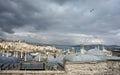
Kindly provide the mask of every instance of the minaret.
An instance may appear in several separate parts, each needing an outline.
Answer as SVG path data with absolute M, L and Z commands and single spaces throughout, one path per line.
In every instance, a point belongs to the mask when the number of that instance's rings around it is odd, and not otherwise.
M 68 47 L 67 51 L 69 55 L 70 53 L 70 49 Z
M 108 55 L 110 53 L 104 48 L 106 47 L 102 46 L 102 51 L 106 54 L 104 55 Z
M 41 54 L 39 52 L 39 63 L 41 60 Z
M 102 51 L 108 56 L 112 56 L 112 52 L 105 49 L 104 45 L 102 48 Z
M 20 55 L 21 59 L 23 56 L 23 52 L 21 50 L 21 57 Z
M 107 52 L 107 51 L 104 46 L 103 44 L 102 48 L 103 52 Z
M 24 61 L 27 61 L 26 54 L 26 50 L 25 52 Z
M 81 54 L 85 54 L 86 52 L 85 48 L 84 50 L 84 45 L 82 43 L 80 46 L 80 52 Z
M 3 49 L 2 54 L 2 56 L 4 56 L 4 52 L 5 53 Z
M 102 50 L 105 54 L 105 52 L 109 52 L 110 51 L 106 50 L 104 46 L 102 46 Z
M 74 53 L 75 52 L 75 48 L 73 46 L 72 48 L 72 52 Z
M 16 56 L 16 52 L 14 50 L 13 55 L 15 58 Z
M 8 57 L 8 51 L 7 49 L 6 57 Z
M 100 50 L 99 44 L 97 49 Z
M 15 52 L 15 57 L 18 58 L 18 51 Z

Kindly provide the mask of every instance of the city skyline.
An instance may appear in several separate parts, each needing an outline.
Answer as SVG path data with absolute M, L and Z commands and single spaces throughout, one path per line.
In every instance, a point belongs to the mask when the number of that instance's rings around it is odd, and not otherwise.
M 55 44 L 72 45 L 81 44 L 79 43 L 88 44 L 110 44 L 120 45 L 120 24 L 120 20 L 119 22 L 120 16 L 120 6 L 119 8 L 120 1 L 118 0 L 69 0 L 21 0 L 0 0 L 0 38 L 2 38 L 12 40 L 25 40 L 33 42 L 37 42 L 49 44 Z

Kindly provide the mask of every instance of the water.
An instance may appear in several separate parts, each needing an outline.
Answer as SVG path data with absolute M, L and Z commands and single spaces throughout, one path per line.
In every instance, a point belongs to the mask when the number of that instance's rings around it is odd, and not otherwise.
M 69 50 L 67 49 L 72 50 L 74 48 L 75 51 L 79 52 L 80 50 L 80 46 L 78 45 L 71 46 L 65 45 L 59 45 L 55 46 L 55 47 L 62 50 Z M 88 50 L 93 49 L 96 47 L 98 47 L 98 45 L 86 45 L 85 44 L 84 49 L 88 51 Z M 99 45 L 100 49 L 102 49 L 102 45 Z
M 57 48 L 63 50 L 69 50 L 67 49 L 72 50 L 79 51 L 80 49 L 80 47 L 71 46 L 67 46 L 62 45 L 58 46 L 54 46 Z

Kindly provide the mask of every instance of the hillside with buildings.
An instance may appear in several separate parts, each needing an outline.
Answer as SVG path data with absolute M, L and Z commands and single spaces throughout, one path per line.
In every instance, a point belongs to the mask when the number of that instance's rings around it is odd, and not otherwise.
M 0 44 L 0 50 L 56 50 L 56 48 L 52 46 L 40 45 L 32 44 L 24 42 L 16 41 L 1 41 Z

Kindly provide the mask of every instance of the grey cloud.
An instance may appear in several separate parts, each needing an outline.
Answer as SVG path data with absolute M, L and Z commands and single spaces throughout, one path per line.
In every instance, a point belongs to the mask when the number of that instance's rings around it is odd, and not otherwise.
M 69 2 L 74 1 L 72 0 L 52 0 L 52 1 L 57 3 L 61 5 L 66 3 Z M 79 0 L 75 0 L 77 1 Z
M 49 39 L 51 39 L 50 43 L 58 43 L 58 42 L 63 44 L 66 43 L 66 44 L 69 43 L 69 44 L 74 42 L 74 44 L 79 43 L 75 41 L 77 40 L 81 40 L 78 38 L 83 38 L 81 37 L 70 36 L 67 34 L 80 34 L 91 35 L 94 37 L 93 38 L 97 36 L 102 39 L 106 41 L 112 40 L 114 39 L 119 41 L 118 37 L 117 36 L 118 32 L 111 33 L 111 31 L 119 30 L 120 28 L 120 20 L 119 22 L 120 16 L 120 9 L 119 5 L 120 1 L 118 0 L 99 0 L 101 1 L 95 0 L 33 0 L 0 0 L 0 27 L 1 31 L 11 33 L 17 33 L 17 29 L 21 28 L 20 30 L 21 32 L 25 31 L 31 33 L 33 33 L 37 35 L 38 36 L 32 38 L 35 38 L 40 39 L 41 34 L 38 33 L 42 33 L 44 34 L 43 36 Z M 25 29 L 24 27 L 28 27 L 27 26 L 35 27 L 31 30 L 29 27 Z M 24 37 L 24 35 L 22 39 L 27 39 L 30 37 L 28 36 Z M 94 9 L 94 11 L 90 12 L 91 9 Z M 85 38 L 88 39 L 92 39 L 89 37 Z M 62 35 L 60 34 L 66 34 L 66 36 Z M 15 31 L 13 30 L 16 29 Z M 14 36 L 17 37 L 19 36 Z M 61 37 L 60 39 L 58 38 Z M 53 34 L 54 32 L 54 36 Z
M 1 30 L 3 30 L 5 32 L 11 33 L 15 32 L 12 30 L 15 28 L 21 27 L 27 25 L 32 25 L 36 28 L 40 30 L 42 30 L 46 29 L 49 23 L 50 22 L 47 22 L 46 18 L 38 18 L 33 15 L 36 13 L 40 13 L 40 8 L 39 10 L 36 8 L 30 3 L 26 0 L 0 0 L 0 26 Z
M 70 17 L 66 18 L 63 18 L 62 23 L 64 25 L 68 25 L 64 27 L 68 27 L 66 29 L 66 31 L 70 32 L 69 31 L 73 32 L 77 33 L 75 32 L 79 33 L 79 32 L 87 34 L 91 33 L 94 34 L 99 34 L 97 33 L 101 34 L 106 33 L 107 35 L 108 31 L 109 31 L 113 29 L 119 29 L 120 27 L 119 28 L 120 24 L 119 26 L 120 22 L 116 20 L 120 19 L 118 17 L 120 16 L 119 11 L 120 13 L 119 8 L 120 10 L 119 5 L 120 1 L 116 0 L 118 1 L 111 0 L 103 1 L 105 0 L 99 1 L 97 1 L 93 0 L 93 2 L 91 1 L 86 0 L 86 5 L 76 5 L 72 6 L 70 10 L 66 11 L 68 13 L 64 15 L 67 16 L 67 15 Z M 85 7 L 86 10 L 84 11 L 85 10 L 81 10 L 85 12 L 79 12 L 77 13 L 72 10 L 76 7 L 76 6 L 80 8 L 76 9 L 79 11 L 81 9 Z M 93 7 L 94 11 L 90 13 L 90 11 Z M 73 11 L 72 14 L 69 12 Z M 77 2 L 79 4 L 79 2 L 75 1 L 73 2 Z M 81 1 L 83 0 L 78 0 Z

